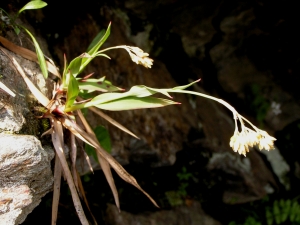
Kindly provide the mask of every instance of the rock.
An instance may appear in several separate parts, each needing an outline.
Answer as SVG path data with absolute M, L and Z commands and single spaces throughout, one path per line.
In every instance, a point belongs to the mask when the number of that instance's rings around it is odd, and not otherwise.
M 265 155 L 265 156 L 269 162 L 272 168 L 272 170 L 276 175 L 280 182 L 286 189 L 286 190 L 290 190 L 290 184 L 288 176 L 289 171 L 290 173 L 290 168 L 289 164 L 285 161 L 283 157 L 280 153 L 279 149 L 275 147 L 275 149 L 271 151 L 261 151 L 261 153 Z
M 10 90 L 16 94 L 14 98 L 5 92 L 0 91 L 0 169 L 0 223 L 8 225 L 19 224 L 23 222 L 28 214 L 39 204 L 43 196 L 52 190 L 53 178 L 50 162 L 54 156 L 54 151 L 49 147 L 42 147 L 40 141 L 33 135 L 41 135 L 43 129 L 33 112 L 34 106 L 38 105 L 37 101 L 28 89 L 23 79 L 11 62 L 7 55 L 0 51 L 0 64 L 1 82 L 5 84 Z M 48 88 L 52 83 L 45 80 L 37 63 L 27 60 L 9 51 L 10 56 L 16 59 L 23 69 L 25 73 L 29 78 L 44 94 L 49 96 Z M 21 31 L 18 37 L 14 32 L 6 32 L 6 38 L 12 42 L 23 47 L 32 49 L 33 46 L 24 35 Z
M 38 120 L 33 113 L 33 107 L 38 104 L 35 98 L 28 89 L 26 84 L 21 76 L 17 71 L 8 57 L 0 50 L 0 56 L 1 82 L 7 86 L 10 90 L 16 94 L 15 98 L 5 93 L 7 92 L 0 91 L 0 108 L 0 132 L 7 132 L 14 133 L 19 132 L 29 134 L 40 135 L 41 131 L 38 124 Z M 25 73 L 34 84 L 39 88 L 41 92 L 48 96 L 49 96 L 48 90 L 52 84 L 50 80 L 46 81 L 40 71 L 39 65 L 36 63 L 19 56 L 9 51 L 9 54 L 16 59 L 23 69 Z M 18 45 L 15 35 L 11 34 L 6 38 Z M 24 36 L 24 45 L 26 42 Z
M 84 52 L 92 39 L 101 29 L 105 29 L 109 21 L 113 21 L 111 34 L 103 48 L 121 44 L 136 45 L 152 52 L 156 59 L 152 69 L 148 70 L 131 62 L 126 52 L 118 49 L 107 53 L 113 60 L 103 58 L 95 59 L 87 69 L 86 73 L 95 72 L 94 78 L 105 76 L 116 85 L 127 89 L 133 85 L 142 84 L 153 87 L 172 87 L 177 85 L 172 76 L 179 76 L 185 80 L 202 78 L 204 89 L 197 89 L 201 92 L 209 92 L 216 96 L 228 98 L 243 115 L 256 124 L 262 123 L 271 135 L 293 122 L 299 119 L 299 101 L 294 96 L 299 96 L 299 92 L 291 87 L 281 86 L 282 81 L 288 84 L 287 80 L 298 74 L 298 41 L 291 40 L 299 39 L 293 26 L 289 27 L 289 23 L 294 24 L 297 19 L 281 14 L 269 16 L 267 20 L 262 20 L 273 8 L 266 1 L 249 3 L 237 1 L 229 4 L 219 1 L 192 4 L 192 1 L 140 1 L 132 0 L 120 1 L 108 1 L 103 5 L 94 2 L 87 6 L 71 4 L 68 9 L 58 8 L 50 9 L 50 14 L 39 17 L 48 21 L 48 26 L 44 24 L 45 33 L 52 42 L 51 48 L 63 66 L 63 56 L 65 52 L 69 61 Z M 206 171 L 216 182 L 222 193 L 222 201 L 228 204 L 237 204 L 257 200 L 279 189 L 279 182 L 284 183 L 284 174 L 289 170 L 285 162 L 276 167 L 277 162 L 283 160 L 277 150 L 263 155 L 254 149 L 245 158 L 233 153 L 229 146 L 229 141 L 234 129 L 232 115 L 217 103 L 202 98 L 192 99 L 174 95 L 176 101 L 183 102 L 181 106 L 170 106 L 163 109 L 156 109 L 106 113 L 138 135 L 140 140 L 134 139 L 90 112 L 87 117 L 93 127 L 104 124 L 111 134 L 113 147 L 112 154 L 122 164 L 136 163 L 155 167 L 172 165 L 176 159 L 176 152 L 182 149 L 187 141 L 190 130 L 194 129 L 203 135 L 193 139 L 199 144 L 199 151 L 208 150 L 210 158 Z M 124 216 L 124 221 L 131 221 L 134 215 L 125 213 L 114 215 L 118 218 Z M 251 105 L 257 101 L 261 104 L 252 111 Z M 162 57 L 159 51 L 168 51 L 167 58 Z M 49 25 L 54 23 L 62 23 L 62 28 Z M 66 10 L 74 12 L 65 18 Z M 277 43 L 281 45 L 275 50 L 272 45 Z M 178 41 L 170 43 L 175 35 Z M 183 70 L 176 71 L 178 63 Z M 260 91 L 251 90 L 256 85 Z M 297 167 L 299 173 L 299 162 L 294 162 Z M 280 10 L 283 5 L 273 7 Z M 58 12 L 52 18 L 53 11 Z M 279 66 L 285 61 L 285 67 Z M 187 72 L 190 66 L 192 73 Z M 109 221 L 116 221 L 112 217 Z
M 186 224 L 193 225 L 221 225 L 221 223 L 217 221 L 208 215 L 203 211 L 199 202 L 193 201 L 189 206 L 185 205 L 176 207 L 172 210 L 162 210 L 155 212 L 147 212 L 140 214 L 136 215 L 123 211 L 119 212 L 115 205 L 109 204 L 106 213 L 106 220 L 109 225 L 116 225 L 120 224 L 125 225 L 137 225 L 141 224 L 146 225 L 188 225 Z
M 22 135 L 0 134 L 1 151 L 0 152 L 0 218 L 1 224 L 12 225 L 19 224 L 23 222 L 28 214 L 40 203 L 42 197 L 50 191 L 52 190 L 53 181 L 53 177 L 50 163 L 54 156 L 54 153 L 52 149 L 48 147 L 42 148 L 40 141 L 35 137 L 28 135 Z

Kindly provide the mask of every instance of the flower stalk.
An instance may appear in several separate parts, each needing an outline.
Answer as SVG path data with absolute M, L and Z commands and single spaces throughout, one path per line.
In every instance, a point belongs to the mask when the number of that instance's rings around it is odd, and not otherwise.
M 128 52 L 130 57 L 131 57 L 132 61 L 136 63 L 137 64 L 142 65 L 147 68 L 151 68 L 151 67 L 153 64 L 153 59 L 149 58 L 149 54 L 145 52 L 141 49 L 137 47 L 130 46 L 124 45 L 119 45 L 121 46 L 116 46 L 108 48 L 105 49 L 98 52 L 98 53 L 102 53 L 109 50 L 114 49 L 124 49 Z

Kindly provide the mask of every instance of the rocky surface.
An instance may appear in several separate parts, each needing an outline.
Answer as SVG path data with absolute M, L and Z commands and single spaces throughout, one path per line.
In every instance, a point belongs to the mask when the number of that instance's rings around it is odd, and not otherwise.
M 15 97 L 10 96 L 5 91 L 0 91 L 0 157 L 0 224 L 12 225 L 22 223 L 30 212 L 40 203 L 43 196 L 52 190 L 53 178 L 51 167 L 51 161 L 54 156 L 54 152 L 49 146 L 43 147 L 35 135 L 40 136 L 43 129 L 38 120 L 34 115 L 33 108 L 37 103 L 35 99 L 31 94 L 21 76 L 20 76 L 8 57 L 0 50 L 0 58 L 1 82 L 7 86 L 11 91 L 15 93 Z M 45 80 L 40 72 L 39 67 L 36 63 L 25 59 L 11 52 L 8 53 L 19 62 L 26 74 L 37 86 L 43 93 L 47 94 L 48 90 Z M 22 33 L 17 37 L 13 32 L 6 32 L 6 38 L 19 45 L 22 43 L 24 47 L 32 49 L 31 45 Z
M 42 148 L 40 141 L 33 136 L 27 135 L 0 134 L 1 151 L 0 152 L 0 218 L 1 224 L 12 225 L 22 223 L 26 217 L 40 202 L 42 197 L 50 191 L 52 190 L 53 180 L 50 162 L 54 158 L 54 153 L 52 149 L 48 147 Z
M 120 224 L 137 225 L 141 224 L 146 225 L 166 225 L 164 224 L 173 225 L 187 225 L 185 224 L 194 225 L 221 225 L 221 223 L 215 220 L 206 214 L 204 212 L 201 208 L 200 202 L 192 202 L 187 206 L 180 206 L 176 207 L 172 210 L 161 210 L 157 212 L 145 212 L 142 214 L 136 215 L 123 211 L 120 213 L 117 208 L 113 205 L 109 204 L 106 213 L 106 220 L 108 225 L 118 225 Z
M 195 180 L 206 180 L 208 190 L 211 186 L 212 199 L 227 205 L 241 204 L 260 199 L 270 193 L 281 193 L 288 189 L 297 190 L 299 181 L 299 159 L 297 138 L 299 134 L 299 91 L 290 84 L 299 83 L 299 35 L 296 31 L 298 16 L 294 4 L 279 4 L 266 1 L 247 2 L 241 1 L 218 1 L 196 3 L 190 0 L 162 1 L 108 0 L 101 3 L 93 1 L 85 5 L 69 4 L 68 8 L 56 7 L 57 0 L 38 13 L 28 13 L 26 17 L 36 29 L 47 38 L 51 53 L 58 64 L 63 65 L 63 53 L 69 60 L 84 52 L 92 39 L 102 29 L 106 29 L 109 21 L 113 22 L 111 34 L 104 47 L 126 44 L 139 46 L 149 53 L 155 59 L 153 69 L 146 69 L 134 64 L 123 50 L 115 50 L 108 53 L 112 60 L 104 59 L 95 59 L 85 73 L 95 72 L 95 77 L 105 76 L 116 85 L 127 89 L 134 84 L 143 84 L 153 87 L 170 87 L 186 84 L 191 80 L 202 79 L 200 83 L 194 86 L 194 90 L 210 94 L 228 101 L 243 115 L 256 125 L 262 127 L 277 138 L 278 148 L 273 152 L 260 152 L 254 149 L 245 158 L 233 153 L 229 146 L 229 141 L 234 129 L 233 117 L 227 109 L 214 102 L 203 99 L 174 95 L 174 100 L 181 102 L 182 106 L 171 106 L 161 109 L 106 113 L 137 134 L 141 139 L 137 140 L 110 125 L 90 112 L 88 118 L 93 127 L 103 123 L 110 132 L 113 145 L 112 153 L 115 158 L 124 165 L 148 166 L 154 169 L 174 165 L 179 159 L 175 157 L 181 152 L 189 152 L 186 146 L 192 146 L 208 159 L 204 166 L 205 173 L 193 174 Z M 116 215 L 111 206 L 107 212 L 130 223 L 134 216 L 130 212 Z M 152 213 L 150 218 L 156 218 L 155 222 L 160 212 Z M 192 166 L 195 160 L 190 160 L 188 166 Z M 145 220 L 137 215 L 138 221 Z M 62 26 L 52 26 L 58 23 Z

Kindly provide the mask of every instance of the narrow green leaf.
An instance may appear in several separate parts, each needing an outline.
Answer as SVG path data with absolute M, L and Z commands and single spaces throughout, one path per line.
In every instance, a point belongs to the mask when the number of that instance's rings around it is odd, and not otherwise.
M 29 2 L 19 10 L 18 13 L 19 15 L 22 11 L 26 10 L 35 9 L 39 9 L 44 7 L 47 6 L 47 3 L 40 0 L 34 0 Z
M 79 87 L 77 81 L 74 77 L 71 72 L 67 74 L 67 81 L 68 87 L 67 91 L 66 108 L 68 108 L 72 106 L 78 95 L 79 91 Z
M 296 216 L 295 217 L 295 222 L 299 222 L 300 220 L 300 206 L 297 201 L 297 206 L 295 212 Z
M 273 221 L 274 221 L 273 215 L 269 209 L 266 210 L 266 215 L 267 225 L 273 225 Z
M 275 200 L 273 206 L 273 212 L 275 219 L 276 224 L 280 224 L 280 218 L 281 220 L 280 215 L 280 211 L 279 204 L 278 200 Z
M 165 92 L 166 89 L 161 89 L 163 90 L 157 89 L 149 88 L 145 86 L 141 85 L 137 85 L 139 86 L 133 86 L 128 92 L 120 93 L 105 93 L 97 96 L 91 100 L 90 104 L 93 105 L 97 105 L 105 103 L 112 101 L 119 100 L 123 98 L 132 97 L 142 98 L 145 97 L 150 96 L 156 93 L 161 92 L 159 93 Z
M 291 200 L 289 199 L 285 201 L 282 199 L 280 200 L 281 212 L 281 221 L 282 223 L 286 221 L 288 217 L 291 205 Z
M 148 108 L 152 108 L 163 107 L 168 105 L 177 104 L 181 104 L 170 100 L 152 97 L 146 97 L 142 98 L 134 97 L 127 97 L 125 98 L 119 99 L 115 101 L 111 101 L 106 103 L 95 105 L 94 106 L 101 109 L 113 111 L 132 110 L 137 109 Z
M 17 26 L 13 26 L 13 28 L 16 34 L 19 35 L 20 31 L 20 30 Z
M 73 74 L 75 77 L 81 73 L 91 60 L 92 60 L 96 57 L 101 56 L 108 58 L 109 59 L 111 58 L 105 54 L 100 53 L 96 52 L 95 54 L 91 55 L 88 53 L 84 53 L 81 55 L 72 60 L 67 69 L 71 69 L 73 72 Z
M 75 77 L 80 73 L 81 69 L 80 70 L 82 63 L 84 57 L 89 58 L 92 56 L 88 55 L 90 54 L 84 53 L 79 56 L 73 59 L 68 66 L 66 71 L 67 73 L 70 69 L 71 70 L 74 77 Z
M 300 206 L 298 203 L 297 208 L 295 219 L 295 222 L 299 223 L 300 221 Z
M 115 86 L 109 81 L 105 80 L 105 77 L 103 77 L 99 79 L 79 79 L 78 82 L 80 90 L 87 90 L 88 93 L 95 91 L 108 92 L 121 91 L 124 89 Z
M 107 39 L 109 37 L 110 33 L 111 23 L 109 23 L 108 27 L 104 35 L 102 35 L 102 37 L 98 39 L 97 38 L 98 42 L 88 51 L 88 54 L 92 55 L 98 51 L 98 50 L 103 44 Z M 92 41 L 93 42 L 95 39 Z
M 22 27 L 28 34 L 31 38 L 34 44 L 39 63 L 42 73 L 46 79 L 48 76 L 48 72 L 46 63 L 43 52 L 42 51 L 40 48 L 38 43 L 34 37 L 26 28 Z
M 94 129 L 94 132 L 97 138 L 100 143 L 101 146 L 109 153 L 111 153 L 111 142 L 109 133 L 107 129 L 103 126 L 99 126 Z
M 89 92 L 85 90 L 81 90 L 80 85 L 80 83 L 78 83 L 80 91 L 79 94 L 80 97 L 84 100 L 88 99 L 92 99 L 92 98 L 96 96 L 91 92 Z
M 73 59 L 68 66 L 66 70 L 64 70 L 64 73 L 67 73 L 70 69 L 72 72 L 74 77 L 75 75 L 75 77 L 80 73 L 81 73 L 83 69 L 84 69 L 87 64 L 86 65 L 82 65 L 85 63 L 83 63 L 86 59 L 90 59 L 91 60 L 97 56 L 98 55 L 93 55 L 93 56 L 87 53 L 84 53 L 79 56 Z
M 94 57 L 99 56 L 103 56 L 109 58 L 107 55 L 103 54 L 99 54 L 97 53 L 98 49 L 102 46 L 105 41 L 106 41 L 110 34 L 110 31 L 111 23 L 110 23 L 105 33 L 97 43 L 87 52 L 91 57 L 85 58 L 83 58 L 79 73 L 82 72 L 82 71 Z
M 187 88 L 196 83 L 200 81 L 200 79 L 199 79 L 195 81 L 183 86 L 178 86 L 171 89 L 175 90 L 182 90 Z
M 109 153 L 111 153 L 111 142 L 109 133 L 107 129 L 103 126 L 98 126 L 94 129 L 94 133 L 101 146 L 105 150 Z M 98 159 L 97 154 L 94 148 L 94 147 L 91 146 L 87 144 L 85 145 L 85 149 L 88 155 L 91 156 L 98 162 Z
M 94 147 L 91 146 L 87 144 L 85 144 L 85 150 L 88 156 L 92 156 L 93 157 L 95 161 L 99 163 L 97 156 L 97 154 Z
M 87 50 L 88 53 L 95 45 L 96 47 L 96 44 L 100 42 L 100 41 L 104 35 L 105 34 L 105 30 L 103 28 L 96 36 L 92 41 L 88 47 Z
M 92 55 L 95 57 L 102 56 L 107 58 L 110 59 L 111 59 L 109 56 L 103 53 L 96 52 L 96 53 Z
M 294 222 L 297 214 L 298 203 L 295 201 L 293 201 L 291 208 L 290 214 L 289 218 L 291 222 Z
M 169 97 L 171 97 L 168 92 L 185 93 L 198 95 L 204 97 L 208 96 L 201 93 L 189 91 L 181 90 L 183 88 L 187 87 L 191 85 L 196 82 L 192 83 L 184 86 L 167 89 L 160 89 L 152 88 L 142 85 L 133 86 L 129 91 L 121 93 L 104 93 L 99 95 L 95 97 L 90 101 L 85 103 L 75 105 L 65 110 L 67 112 L 78 109 L 85 108 L 93 106 L 104 109 L 111 110 L 125 110 L 143 108 L 152 108 L 164 106 L 165 105 L 157 104 L 160 106 L 148 106 L 145 103 L 146 99 L 142 100 L 138 100 L 138 98 L 144 98 L 155 94 L 160 93 Z M 120 101 L 124 99 L 124 102 L 128 101 L 129 105 L 123 104 L 118 106 L 114 106 Z M 168 105 L 169 103 L 174 104 L 178 104 L 168 100 L 164 99 L 164 104 Z M 136 105 L 139 101 L 144 103 L 140 106 Z M 111 104 L 107 104 L 111 102 Z

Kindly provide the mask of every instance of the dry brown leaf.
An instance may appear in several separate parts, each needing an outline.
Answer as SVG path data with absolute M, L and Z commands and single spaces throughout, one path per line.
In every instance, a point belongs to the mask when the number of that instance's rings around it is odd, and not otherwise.
M 77 171 L 77 176 L 79 189 L 79 193 L 81 193 L 82 198 L 84 201 L 93 219 L 95 225 L 97 225 L 97 222 L 89 206 L 85 193 L 80 177 L 79 173 Z
M 56 153 L 55 156 L 55 160 L 54 177 L 54 182 L 53 193 L 52 210 L 52 220 L 51 224 L 54 225 L 56 224 L 57 219 L 58 207 L 60 195 L 60 190 L 61 182 L 62 170 L 60 162 L 58 157 Z
M 75 136 L 79 135 L 88 141 L 87 143 L 92 143 L 91 147 L 92 146 L 96 146 L 95 148 L 100 155 L 106 160 L 107 160 L 110 165 L 118 174 L 122 179 L 131 184 L 137 188 L 145 194 L 151 201 L 155 206 L 159 208 L 159 207 L 149 194 L 142 189 L 137 182 L 134 177 L 129 174 L 113 157 L 108 153 L 89 135 L 81 128 L 77 126 L 74 126 L 72 130 L 73 130 L 77 131 L 73 134 L 77 135 Z M 66 118 L 64 117 L 65 118 L 60 118 L 60 119 L 64 125 L 65 124 Z
M 25 74 L 22 68 L 17 61 L 8 51 L 1 47 L 0 48 L 0 49 L 11 61 L 16 69 L 22 77 L 27 85 L 27 86 L 38 101 L 45 107 L 47 107 L 50 101 L 39 89 L 35 87 L 35 86 L 31 81 Z
M 52 141 L 57 154 L 61 163 L 62 168 L 64 172 L 72 197 L 76 212 L 82 224 L 83 225 L 89 225 L 88 221 L 84 213 L 78 194 L 74 184 L 72 176 L 65 157 L 63 150 L 63 130 L 61 122 L 53 118 L 52 118 L 51 122 L 53 126 L 54 130 L 54 132 L 52 135 Z
M 0 37 L 0 41 L 3 46 L 9 50 L 27 59 L 38 63 L 38 58 L 35 52 L 31 51 L 30 50 L 16 45 L 5 38 L 1 36 Z M 61 76 L 55 65 L 54 65 L 50 62 L 46 60 L 46 63 L 48 71 L 60 78 Z
M 8 87 L 1 82 L 0 83 L 0 88 L 8 94 L 12 96 L 13 97 L 15 97 L 15 93 L 11 91 Z
M 88 109 L 100 116 L 104 119 L 106 120 L 123 131 L 129 134 L 138 139 L 140 139 L 137 136 L 125 127 L 107 115 L 95 107 L 89 107 Z
M 77 147 L 75 139 L 75 136 L 72 132 L 70 135 L 71 144 L 70 142 L 71 149 L 70 147 L 70 156 L 71 162 L 72 174 L 74 181 L 76 187 L 78 192 L 79 192 L 79 189 L 77 176 L 76 163 L 77 151 Z
M 116 188 L 109 164 L 98 152 L 99 151 L 96 151 L 98 160 L 101 167 L 108 183 L 112 191 L 116 205 L 119 211 L 120 211 L 120 206 L 118 193 Z M 94 133 L 80 110 L 78 110 L 78 115 L 84 126 L 88 134 L 89 135 L 93 138 L 96 143 L 100 146 L 100 144 L 97 139 Z

